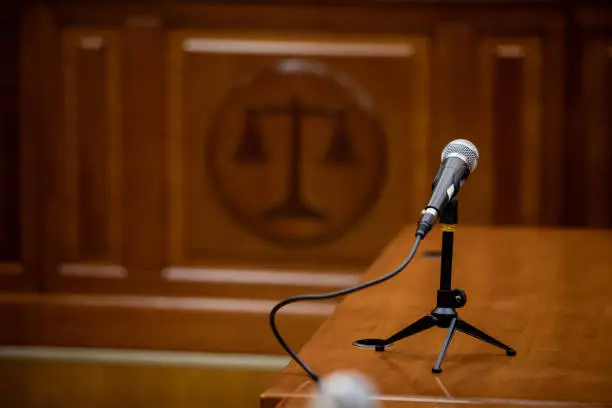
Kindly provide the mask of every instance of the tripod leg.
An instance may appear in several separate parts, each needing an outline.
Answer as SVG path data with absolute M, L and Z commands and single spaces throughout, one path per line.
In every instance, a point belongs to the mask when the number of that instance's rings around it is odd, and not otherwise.
M 457 318 L 453 317 L 448 329 L 447 334 L 437 360 L 435 364 L 432 369 L 432 373 L 442 373 L 441 364 L 444 358 L 453 336 L 456 328 Z
M 381 352 L 385 350 L 385 348 L 402 339 L 430 328 L 436 325 L 436 319 L 431 315 L 427 315 L 408 326 L 390 337 L 386 339 L 374 339 L 370 338 L 362 339 L 353 342 L 353 345 L 362 348 L 374 348 L 376 352 Z
M 407 337 L 418 333 L 428 329 L 435 326 L 435 320 L 433 316 L 427 315 L 408 326 L 397 333 L 388 338 L 384 340 L 385 345 L 388 346 L 402 339 Z
M 475 327 L 463 320 L 457 320 L 457 330 L 483 341 L 498 347 L 506 351 L 507 356 L 512 356 L 516 355 L 516 351 L 508 346 Z

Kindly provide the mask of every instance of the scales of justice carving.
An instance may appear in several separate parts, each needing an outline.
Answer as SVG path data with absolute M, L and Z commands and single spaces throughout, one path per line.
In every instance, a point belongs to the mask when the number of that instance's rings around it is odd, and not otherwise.
M 296 247 L 325 243 L 342 235 L 362 219 L 377 200 L 384 179 L 386 155 L 385 138 L 379 123 L 371 111 L 371 105 L 364 106 L 362 93 L 345 77 L 340 79 L 326 67 L 305 61 L 292 60 L 291 70 L 285 71 L 282 62 L 256 76 L 233 91 L 221 106 L 211 126 L 206 149 L 206 163 L 214 186 L 223 205 L 240 224 L 255 234 L 277 244 Z
M 289 165 L 287 170 L 286 189 L 286 196 L 282 202 L 264 211 L 261 216 L 268 219 L 281 218 L 307 218 L 324 220 L 326 216 L 324 212 L 307 203 L 302 193 L 301 171 L 303 138 L 302 131 L 302 122 L 305 117 L 322 117 L 330 120 L 333 124 L 333 132 L 330 144 L 324 156 L 324 162 L 329 165 L 344 166 L 356 166 L 358 161 L 353 148 L 350 136 L 346 127 L 346 109 L 305 104 L 295 95 L 285 104 L 272 104 L 248 107 L 245 113 L 245 126 L 244 133 L 235 153 L 236 162 L 245 164 L 250 163 L 256 163 L 265 164 L 269 158 L 262 141 L 262 136 L 259 124 L 262 117 L 280 115 L 289 117 L 290 122 Z

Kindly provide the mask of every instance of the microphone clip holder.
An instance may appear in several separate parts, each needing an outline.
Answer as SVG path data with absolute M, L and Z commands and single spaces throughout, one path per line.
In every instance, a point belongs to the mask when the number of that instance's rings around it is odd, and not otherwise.
M 440 214 L 440 223 L 443 229 L 441 259 L 441 265 L 440 286 L 437 292 L 437 299 L 436 306 L 430 313 L 389 337 L 385 339 L 368 338 L 355 341 L 353 345 L 361 348 L 372 349 L 380 353 L 398 341 L 431 328 L 435 326 L 448 329 L 446 336 L 437 360 L 432 368 L 433 373 L 442 373 L 441 365 L 451 341 L 456 330 L 460 331 L 477 339 L 505 350 L 507 356 L 516 356 L 516 351 L 510 347 L 460 318 L 456 309 L 464 307 L 467 302 L 467 295 L 463 289 L 452 289 L 452 264 L 455 226 L 458 222 L 458 202 L 456 196 L 446 205 Z

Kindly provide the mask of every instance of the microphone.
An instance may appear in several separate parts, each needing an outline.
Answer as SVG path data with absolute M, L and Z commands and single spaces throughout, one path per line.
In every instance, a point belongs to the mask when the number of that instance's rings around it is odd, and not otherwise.
M 376 387 L 372 381 L 364 375 L 356 371 L 341 371 L 332 373 L 321 380 L 317 391 L 314 397 L 309 404 L 309 408 L 378 408 L 379 404 L 374 397 L 377 391 Z
M 433 192 L 427 205 L 423 210 L 417 228 L 416 235 L 422 238 L 430 231 L 444 208 L 458 193 L 461 187 L 470 174 L 474 171 L 477 166 L 479 156 L 478 151 L 475 145 L 466 139 L 457 139 L 449 143 L 443 150 L 441 156 L 441 165 L 435 178 L 433 184 Z

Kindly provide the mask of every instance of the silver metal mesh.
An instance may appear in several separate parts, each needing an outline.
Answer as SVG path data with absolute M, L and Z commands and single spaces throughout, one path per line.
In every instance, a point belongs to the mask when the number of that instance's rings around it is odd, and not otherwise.
M 456 139 L 448 144 L 442 151 L 441 160 L 443 161 L 449 157 L 458 157 L 466 162 L 471 172 L 474 171 L 477 166 L 479 155 L 478 151 L 475 145 L 469 141 L 465 139 Z

